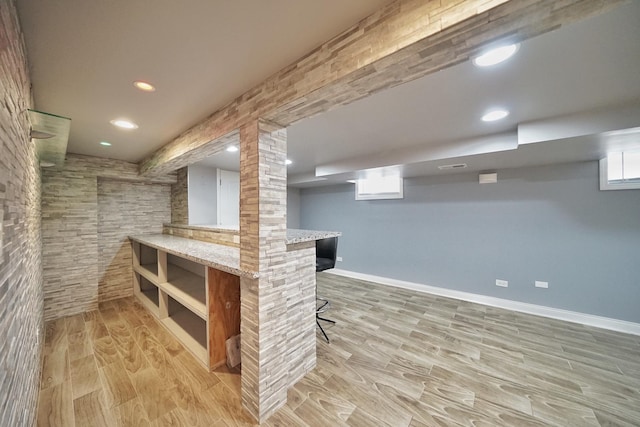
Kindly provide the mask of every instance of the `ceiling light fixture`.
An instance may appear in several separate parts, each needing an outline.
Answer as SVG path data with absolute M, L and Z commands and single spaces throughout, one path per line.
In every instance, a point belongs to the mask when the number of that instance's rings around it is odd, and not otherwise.
M 101 141 L 99 144 L 103 146 L 108 147 L 112 145 L 112 144 L 106 141 Z
M 137 129 L 138 125 L 130 121 L 123 119 L 115 119 L 110 121 L 111 124 L 118 127 L 125 129 Z
M 238 151 L 238 147 L 234 145 L 232 145 L 226 148 L 227 153 L 228 152 L 236 152 Z
M 481 67 L 486 67 L 496 65 L 508 59 L 516 53 L 519 48 L 519 44 L 512 44 L 505 46 L 501 46 L 490 50 L 474 58 L 473 61 L 474 65 Z
M 482 117 L 482 121 L 487 122 L 491 122 L 499 120 L 506 118 L 509 114 L 509 111 L 502 109 L 496 109 L 488 112 Z
M 154 92 L 156 89 L 153 85 L 147 82 L 143 81 L 134 81 L 134 86 L 138 89 L 145 92 Z
M 47 168 L 55 166 L 55 163 L 47 161 L 40 161 L 40 167 Z
M 292 160 L 288 159 L 286 159 L 285 164 L 287 165 L 291 165 L 293 163 Z

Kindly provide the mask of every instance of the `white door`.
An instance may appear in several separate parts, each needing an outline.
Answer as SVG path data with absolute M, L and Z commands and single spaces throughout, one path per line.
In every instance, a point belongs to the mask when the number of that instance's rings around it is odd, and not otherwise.
M 239 201 L 240 181 L 239 172 L 236 172 L 218 169 L 217 193 L 218 226 L 239 227 Z

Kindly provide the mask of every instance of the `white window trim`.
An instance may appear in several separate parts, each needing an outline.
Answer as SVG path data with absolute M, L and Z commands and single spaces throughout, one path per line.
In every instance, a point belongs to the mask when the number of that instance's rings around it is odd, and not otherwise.
M 359 184 L 360 180 L 356 180 L 355 185 L 355 200 L 381 200 L 402 199 L 404 198 L 403 194 L 404 180 L 401 176 L 400 179 L 400 186 L 399 191 L 395 192 L 371 193 L 361 193 L 360 191 Z
M 599 161 L 600 191 L 609 190 L 619 190 L 640 189 L 640 182 L 631 182 L 611 183 L 608 178 L 608 164 L 606 157 Z

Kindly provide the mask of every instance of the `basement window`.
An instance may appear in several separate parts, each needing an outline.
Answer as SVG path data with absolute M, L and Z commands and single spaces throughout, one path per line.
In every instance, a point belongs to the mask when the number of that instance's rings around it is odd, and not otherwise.
M 357 180 L 355 188 L 355 200 L 373 200 L 396 199 L 403 199 L 403 178 L 399 176 L 390 175 L 388 176 L 374 176 Z
M 623 152 L 609 153 L 606 158 L 600 160 L 600 190 L 640 189 L 640 151 L 634 151 L 630 152 Z

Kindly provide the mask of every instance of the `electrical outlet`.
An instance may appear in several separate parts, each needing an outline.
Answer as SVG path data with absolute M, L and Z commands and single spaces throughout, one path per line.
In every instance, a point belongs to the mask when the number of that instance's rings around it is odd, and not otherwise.
M 540 288 L 547 288 L 549 287 L 548 282 L 539 281 L 535 281 L 535 287 Z
M 496 279 L 496 286 L 503 287 L 508 287 L 508 282 L 509 281 L 505 280 Z
M 340 262 L 344 261 L 343 260 L 343 258 L 341 257 L 337 257 L 337 261 Z

